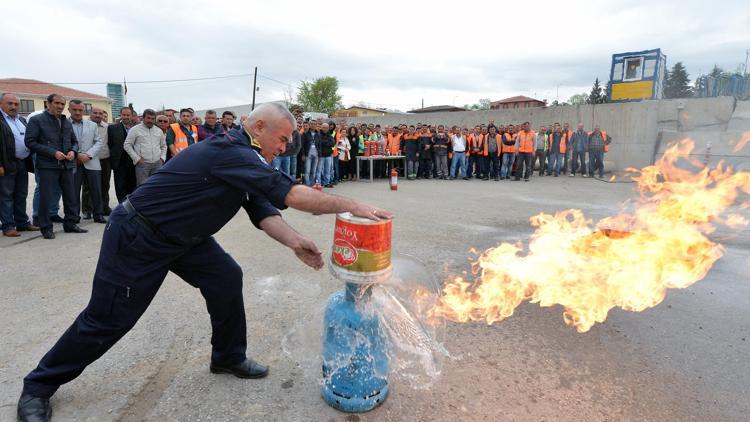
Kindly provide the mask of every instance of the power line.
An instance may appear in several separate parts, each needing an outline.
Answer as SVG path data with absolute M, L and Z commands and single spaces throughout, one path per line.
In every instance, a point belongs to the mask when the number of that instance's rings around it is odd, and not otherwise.
M 234 75 L 229 75 L 208 77 L 162 80 L 125 81 L 123 81 L 129 84 L 139 84 L 162 83 L 178 82 L 201 81 L 209 80 L 226 79 L 252 76 L 252 74 L 236 74 Z M 2 83 L 11 84 L 40 84 L 44 85 L 48 84 L 67 85 L 98 85 L 112 83 L 120 83 L 118 82 L 54 82 L 20 81 L 5 81 Z
M 277 83 L 286 87 L 290 87 L 293 85 L 292 84 L 281 81 L 278 80 L 267 76 L 266 75 L 258 74 L 258 77 Z

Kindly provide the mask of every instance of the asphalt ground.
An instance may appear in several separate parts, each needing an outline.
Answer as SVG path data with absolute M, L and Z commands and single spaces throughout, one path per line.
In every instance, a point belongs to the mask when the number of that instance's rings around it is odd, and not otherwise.
M 324 305 L 327 297 L 342 286 L 325 269 L 315 273 L 296 260 L 293 254 L 254 228 L 242 211 L 215 237 L 242 266 L 245 276 L 244 290 L 250 356 L 271 366 L 271 374 L 263 380 L 245 380 L 209 373 L 210 323 L 199 292 L 171 274 L 135 328 L 77 379 L 61 388 L 52 400 L 55 421 L 147 420 L 152 421 L 356 421 L 360 420 L 425 421 L 620 421 L 624 420 L 741 421 L 750 419 L 750 260 L 750 235 L 736 232 L 725 244 L 725 253 L 704 280 L 687 289 L 669 291 L 663 304 L 640 313 L 613 310 L 606 322 L 581 335 L 563 323 L 561 308 L 523 304 L 513 317 L 493 325 L 448 323 L 445 346 L 452 356 L 445 360 L 441 378 L 429 390 L 416 390 L 394 381 L 387 402 L 367 414 L 347 415 L 334 410 L 321 399 L 317 378 L 282 349 L 283 336 Z M 457 181 L 401 181 L 398 192 L 389 191 L 386 181 L 343 183 L 330 191 L 382 206 L 395 212 L 393 251 L 414 256 L 423 262 L 437 279 L 469 269 L 470 248 L 482 250 L 504 241 L 526 240 L 531 231 L 529 216 L 574 207 L 597 219 L 616 213 L 621 202 L 631 196 L 634 185 L 578 178 L 533 177 L 531 182 Z M 104 226 L 86 223 L 89 234 L 64 234 L 58 224 L 57 240 L 49 241 L 27 232 L 19 239 L 0 238 L 0 420 L 13 421 L 23 379 L 87 303 Z M 333 239 L 334 216 L 310 216 L 293 210 L 283 212 L 288 222 L 328 252 Z M 319 348 L 297 351 L 315 357 Z

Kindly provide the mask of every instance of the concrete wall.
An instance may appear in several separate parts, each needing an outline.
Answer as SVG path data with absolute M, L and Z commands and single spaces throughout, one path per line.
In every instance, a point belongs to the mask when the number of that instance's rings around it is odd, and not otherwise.
M 346 118 L 347 123 L 374 123 L 383 125 L 427 123 L 468 126 L 484 123 L 494 120 L 496 124 L 520 123 L 528 120 L 534 128 L 556 122 L 569 122 L 574 129 L 577 122 L 582 122 L 589 131 L 596 123 L 614 139 L 606 160 L 614 165 L 613 170 L 621 170 L 628 167 L 642 167 L 651 163 L 655 156 L 665 148 L 669 143 L 699 133 L 702 139 L 713 136 L 717 145 L 734 141 L 743 133 L 750 130 L 750 101 L 736 101 L 733 97 L 669 100 L 657 100 L 625 103 L 500 110 L 481 110 L 477 111 L 390 115 L 382 117 L 372 117 Z M 732 149 L 717 146 L 722 153 Z

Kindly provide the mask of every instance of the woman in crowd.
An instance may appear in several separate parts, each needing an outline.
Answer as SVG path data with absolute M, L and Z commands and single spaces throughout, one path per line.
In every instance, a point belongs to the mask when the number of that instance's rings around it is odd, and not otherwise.
M 346 137 L 350 145 L 350 159 L 347 166 L 349 178 L 350 180 L 354 180 L 356 178 L 357 166 L 357 162 L 356 157 L 362 154 L 362 151 L 360 149 L 360 140 L 361 136 L 357 127 L 355 126 L 350 126 L 347 131 Z

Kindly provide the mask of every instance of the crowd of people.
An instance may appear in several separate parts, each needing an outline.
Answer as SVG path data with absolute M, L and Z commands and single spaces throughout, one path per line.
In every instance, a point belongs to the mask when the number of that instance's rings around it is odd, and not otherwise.
M 527 122 L 520 124 L 496 125 L 493 121 L 471 127 L 420 124 L 383 127 L 376 124 L 342 125 L 338 128 L 334 121 L 304 121 L 299 117 L 297 130 L 285 154 L 274 162 L 274 166 L 308 185 L 319 184 L 330 188 L 342 181 L 356 179 L 358 172 L 357 156 L 402 156 L 406 158 L 406 168 L 395 169 L 409 180 L 424 179 L 442 179 L 522 180 L 529 181 L 534 169 L 538 169 L 539 175 L 556 176 L 562 174 L 604 177 L 604 153 L 608 151 L 611 138 L 596 125 L 589 133 L 580 122 L 575 131 L 571 130 L 568 123 L 543 125 L 535 132 Z M 375 162 L 374 177 L 387 177 L 395 163 Z
M 41 231 L 44 238 L 54 239 L 53 223 L 62 223 L 65 233 L 86 233 L 79 225 L 82 218 L 105 224 L 111 211 L 109 193 L 113 175 L 117 201 L 121 202 L 168 160 L 193 144 L 238 127 L 237 116 L 229 110 L 219 116 L 214 110 L 207 110 L 202 119 L 190 108 L 157 111 L 145 108 L 140 115 L 131 107 L 121 108 L 117 122 L 109 124 L 106 110 L 93 108 L 84 120 L 84 104 L 75 98 L 69 101 L 57 94 L 48 95 L 44 110 L 23 117 L 18 114 L 20 100 L 15 94 L 0 94 L 0 220 L 4 237 L 19 237 L 23 231 Z M 358 175 L 358 156 L 405 156 L 406 168 L 395 168 L 397 161 L 386 160 L 374 162 L 374 177 L 387 177 L 393 169 L 408 179 L 436 179 L 529 180 L 535 167 L 541 177 L 562 174 L 603 177 L 604 160 L 611 138 L 596 125 L 589 133 L 580 123 L 574 132 L 567 123 L 543 125 L 534 131 L 528 123 L 497 125 L 492 121 L 472 128 L 429 124 L 385 126 L 370 124 L 338 124 L 333 120 L 310 120 L 298 115 L 296 128 L 284 151 L 270 164 L 303 184 L 331 188 L 342 181 L 355 180 Z M 36 188 L 33 194 L 31 219 L 26 212 L 29 172 L 34 174 Z M 64 216 L 59 216 L 62 198 Z M 69 117 L 63 114 L 67 105 Z
M 26 231 L 40 231 L 45 239 L 54 239 L 53 223 L 62 223 L 64 231 L 70 233 L 84 233 L 88 231 L 79 226 L 81 219 L 92 219 L 97 223 L 107 223 L 106 217 L 112 212 L 109 194 L 113 175 L 117 202 L 121 202 L 170 158 L 195 143 L 238 126 L 235 122 L 236 116 L 228 111 L 223 113 L 220 121 L 215 111 L 205 112 L 205 121 L 198 125 L 194 124 L 194 111 L 189 108 L 182 109 L 177 116 L 174 110 L 155 111 L 147 108 L 140 115 L 130 107 L 122 107 L 117 123 L 108 124 L 108 112 L 99 108 L 92 108 L 88 119 L 84 119 L 84 103 L 76 98 L 69 101 L 61 95 L 51 93 L 46 99 L 45 110 L 32 113 L 25 118 L 18 114 L 20 103 L 18 96 L 10 93 L 0 94 L 0 207 L 0 219 L 3 235 L 7 237 L 17 237 Z M 28 180 L 30 172 L 34 174 L 36 185 L 33 195 L 31 219 L 27 214 Z M 60 199 L 63 203 L 63 216 L 60 216 Z M 66 107 L 69 117 L 64 114 Z

